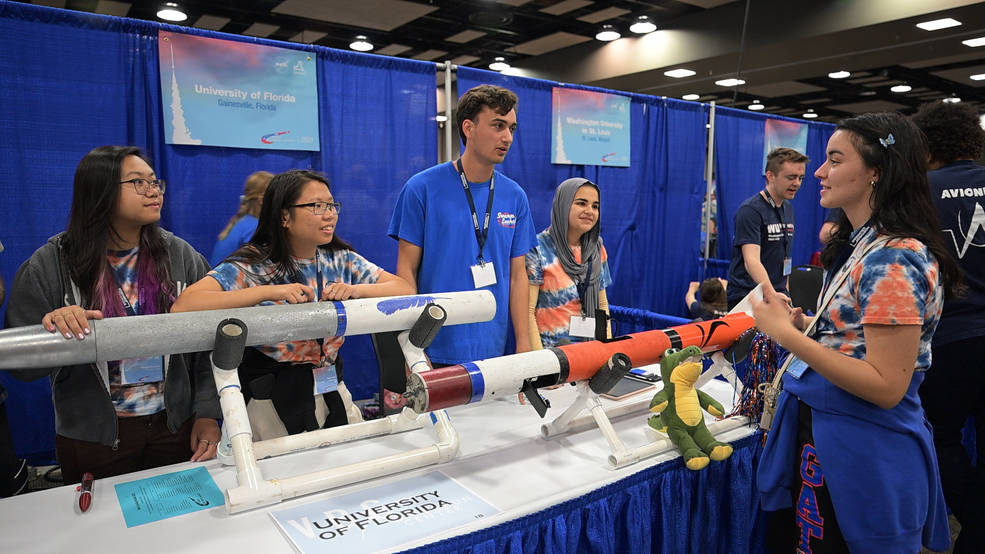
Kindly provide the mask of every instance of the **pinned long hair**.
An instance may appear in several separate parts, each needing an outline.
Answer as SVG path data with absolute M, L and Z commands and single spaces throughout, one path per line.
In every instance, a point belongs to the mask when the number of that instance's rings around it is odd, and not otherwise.
M 136 156 L 151 164 L 138 148 L 123 146 L 104 146 L 93 149 L 78 164 L 74 178 L 72 202 L 68 225 L 63 241 L 70 276 L 79 288 L 82 298 L 77 300 L 81 305 L 100 310 L 107 317 L 122 316 L 125 312 L 117 291 L 118 285 L 107 261 L 107 252 L 113 240 L 122 238 L 113 226 L 111 217 L 117 207 L 122 188 L 120 184 L 123 161 L 129 156 Z M 152 223 L 141 227 L 137 265 L 138 306 L 143 314 L 168 313 L 175 298 L 175 288 L 170 275 L 170 262 L 166 244 L 158 224 Z
M 273 177 L 264 195 L 257 228 L 250 240 L 227 259 L 252 265 L 263 265 L 271 262 L 274 266 L 273 274 L 257 275 L 262 279 L 276 280 L 286 277 L 291 280 L 297 279 L 300 274 L 299 267 L 291 255 L 290 242 L 287 229 L 282 226 L 282 212 L 290 209 L 298 200 L 305 185 L 312 181 L 323 183 L 330 191 L 331 187 L 327 178 L 317 173 L 305 170 L 290 170 Z M 351 245 L 334 234 L 330 243 L 319 245 L 319 249 L 329 252 L 340 250 L 352 250 Z
M 963 278 L 944 241 L 937 211 L 932 201 L 927 177 L 928 147 L 924 134 L 908 119 L 896 113 L 868 113 L 841 121 L 836 130 L 846 131 L 851 142 L 867 168 L 876 169 L 879 176 L 870 199 L 871 221 L 880 233 L 897 238 L 914 238 L 925 244 L 938 262 L 946 298 L 960 292 Z M 837 231 L 824 247 L 821 258 L 824 267 L 830 267 L 843 249 L 848 247 L 852 226 L 842 209 Z

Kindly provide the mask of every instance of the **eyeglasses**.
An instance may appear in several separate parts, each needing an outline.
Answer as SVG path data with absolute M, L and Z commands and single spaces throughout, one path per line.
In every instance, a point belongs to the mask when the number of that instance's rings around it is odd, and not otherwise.
M 144 178 L 135 178 L 119 182 L 120 184 L 129 183 L 133 185 L 134 189 L 137 194 L 146 196 L 151 188 L 157 188 L 162 195 L 165 191 L 166 184 L 164 180 L 158 179 L 149 180 Z
M 331 210 L 336 214 L 340 213 L 341 209 L 341 202 L 311 202 L 309 203 L 299 204 L 288 206 L 292 208 L 309 207 L 314 215 L 323 215 L 327 210 Z

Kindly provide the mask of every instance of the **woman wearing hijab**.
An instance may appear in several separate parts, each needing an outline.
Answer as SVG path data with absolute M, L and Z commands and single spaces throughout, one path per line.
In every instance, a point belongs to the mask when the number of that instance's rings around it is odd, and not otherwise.
M 551 216 L 551 226 L 537 235 L 538 246 L 525 256 L 530 288 L 530 331 L 532 348 L 537 349 L 592 339 L 594 335 L 596 309 L 608 310 L 608 304 L 604 289 L 612 282 L 605 251 L 600 234 L 600 192 L 598 186 L 584 178 L 572 178 L 562 182 L 555 191 Z

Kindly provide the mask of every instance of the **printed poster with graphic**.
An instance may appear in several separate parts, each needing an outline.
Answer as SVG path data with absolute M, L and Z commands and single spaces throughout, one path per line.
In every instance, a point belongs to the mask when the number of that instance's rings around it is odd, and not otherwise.
M 295 50 L 163 31 L 159 31 L 160 78 L 166 142 L 170 144 L 219 146 L 281 150 L 319 150 L 317 79 L 315 54 Z
M 269 512 L 272 519 L 299 553 L 389 552 L 399 550 L 398 546 L 499 514 L 499 510 L 455 480 L 437 470 L 426 474 L 303 505 Z
M 553 87 L 552 94 L 552 162 L 556 164 L 568 164 L 630 167 L 630 152 L 630 99 L 626 96 L 583 90 Z
M 776 148 L 783 147 L 791 148 L 806 155 L 807 145 L 808 125 L 779 119 L 767 118 L 765 122 L 764 135 L 763 170 L 765 175 L 766 160 L 769 153 Z

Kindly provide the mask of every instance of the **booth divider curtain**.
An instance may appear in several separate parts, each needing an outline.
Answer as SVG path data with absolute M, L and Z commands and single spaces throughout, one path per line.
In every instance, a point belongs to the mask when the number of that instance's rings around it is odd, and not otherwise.
M 765 115 L 737 109 L 718 107 L 716 111 L 714 156 L 718 212 L 718 249 L 716 257 L 725 260 L 731 259 L 735 213 L 742 202 L 765 187 L 764 166 L 764 124 L 767 118 L 785 119 L 804 125 L 804 121 Z M 827 140 L 834 131 L 834 125 L 808 122 L 807 153 L 810 160 L 800 189 L 792 202 L 795 210 L 795 230 L 792 251 L 793 266 L 808 264 L 812 253 L 822 248 L 818 236 L 826 211 L 820 206 L 818 182 L 813 173 L 824 161 Z
M 607 290 L 609 303 L 670 314 L 684 314 L 683 298 L 688 282 L 697 271 L 697 256 L 700 250 L 701 203 L 705 189 L 703 171 L 705 161 L 707 106 L 669 99 L 513 76 L 465 67 L 458 67 L 458 95 L 477 85 L 485 83 L 507 87 L 519 96 L 517 111 L 518 126 L 513 146 L 499 170 L 518 182 L 527 193 L 536 231 L 549 227 L 553 194 L 557 185 L 569 177 L 583 177 L 599 185 L 601 192 L 601 232 L 608 254 L 613 283 Z M 551 164 L 552 90 L 555 86 L 623 95 L 631 98 L 631 166 L 627 168 L 583 165 Z
M 76 164 L 91 148 L 111 143 L 145 147 L 159 176 L 169 182 L 161 223 L 208 257 L 219 231 L 236 211 L 245 176 L 260 169 L 276 173 L 297 167 L 322 172 L 331 179 L 334 197 L 343 203 L 338 233 L 368 259 L 392 273 L 396 259 L 396 243 L 384 234 L 398 191 L 409 176 L 436 163 L 436 84 L 434 63 L 354 53 L 114 17 L 100 16 L 0 0 L 0 124 L 5 136 L 0 143 L 0 197 L 4 209 L 0 237 L 6 249 L 0 256 L 0 274 L 9 286 L 19 265 L 49 238 L 66 228 Z M 278 151 L 164 144 L 156 33 L 162 30 L 296 49 L 314 53 L 318 60 L 321 152 Z M 19 453 L 42 459 L 53 451 L 50 388 L 45 380 L 21 384 L 5 373 L 1 376 L 10 393 L 6 404 Z M 368 337 L 352 337 L 343 348 L 347 383 L 356 398 L 368 398 L 378 389 L 376 362 Z

